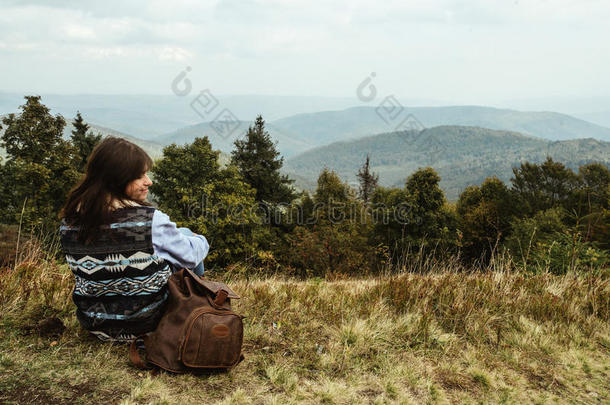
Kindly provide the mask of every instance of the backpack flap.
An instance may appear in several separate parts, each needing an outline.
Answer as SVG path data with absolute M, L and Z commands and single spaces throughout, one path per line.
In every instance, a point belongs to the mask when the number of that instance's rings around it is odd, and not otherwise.
M 237 294 L 228 286 L 225 283 L 203 279 L 193 273 L 191 270 L 185 269 L 199 285 L 206 289 L 210 292 L 216 297 L 219 292 L 223 290 L 226 291 L 226 298 L 233 299 L 240 299 L 241 297 Z

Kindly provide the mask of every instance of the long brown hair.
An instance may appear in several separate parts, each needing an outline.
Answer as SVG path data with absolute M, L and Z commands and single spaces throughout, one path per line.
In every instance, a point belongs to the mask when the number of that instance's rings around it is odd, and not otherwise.
M 59 218 L 64 218 L 69 226 L 79 226 L 79 240 L 88 244 L 96 239 L 100 233 L 100 226 L 112 222 L 113 200 L 118 202 L 120 207 L 129 206 L 131 202 L 147 206 L 152 206 L 147 201 L 131 199 L 125 192 L 127 185 L 132 181 L 139 178 L 152 168 L 153 161 L 143 149 L 125 139 L 109 136 L 96 146 L 87 160 L 85 176 L 70 190 L 66 203 L 59 214 Z

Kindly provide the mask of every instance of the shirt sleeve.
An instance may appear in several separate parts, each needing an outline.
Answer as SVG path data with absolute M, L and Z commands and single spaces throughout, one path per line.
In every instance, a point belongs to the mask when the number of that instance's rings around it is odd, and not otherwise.
M 155 254 L 171 263 L 176 268 L 187 268 L 192 269 L 196 266 L 207 256 L 209 249 L 209 245 L 207 239 L 201 235 L 188 236 L 182 233 L 177 227 L 175 223 L 170 220 L 169 216 L 159 210 L 155 210 L 152 220 L 152 242 Z

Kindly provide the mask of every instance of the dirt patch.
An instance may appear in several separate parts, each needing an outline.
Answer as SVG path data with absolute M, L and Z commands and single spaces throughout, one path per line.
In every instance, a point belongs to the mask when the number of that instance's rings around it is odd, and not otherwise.
M 16 387 L 13 389 L 0 391 L 0 402 L 6 404 L 56 404 L 65 403 L 63 400 L 59 401 L 48 395 L 45 391 L 37 389 L 33 387 Z
M 46 387 L 42 387 L 23 385 L 17 385 L 5 390 L 0 391 L 0 403 L 7 404 L 41 404 L 50 405 L 72 403 L 105 404 L 116 403 L 122 398 L 128 395 L 130 391 L 124 390 L 113 390 L 112 392 L 98 391 L 95 384 L 88 382 L 72 385 L 65 381 L 59 383 L 61 396 L 54 396 Z
M 53 338 L 59 338 L 64 332 L 66 328 L 63 322 L 59 318 L 55 317 L 48 317 L 36 322 L 31 321 L 22 326 L 21 329 L 24 335 L 38 335 L 42 337 Z

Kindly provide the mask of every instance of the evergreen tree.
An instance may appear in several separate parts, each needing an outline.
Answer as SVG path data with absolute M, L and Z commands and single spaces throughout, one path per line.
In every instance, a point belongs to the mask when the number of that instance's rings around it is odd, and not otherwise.
M 52 116 L 49 109 L 41 103 L 41 96 L 25 96 L 26 103 L 20 107 L 21 113 L 17 115 L 11 114 L 2 120 L 6 129 L 1 138 L 0 145 L 6 149 L 8 158 L 3 171 L 1 188 L 9 193 L 2 215 L 5 222 L 16 223 L 22 221 L 25 226 L 38 225 L 51 229 L 55 228 L 58 224 L 57 214 L 64 203 L 69 190 L 78 178 L 79 174 L 76 168 L 76 151 L 72 144 L 62 138 L 65 121 L 60 115 Z
M 430 167 L 418 169 L 407 178 L 405 185 L 407 196 L 407 204 L 410 210 L 406 216 L 409 220 L 409 225 L 407 229 L 407 241 L 411 246 L 429 249 L 439 249 L 444 254 L 455 247 L 455 213 L 447 206 L 443 191 L 440 187 L 440 177 L 434 169 Z
M 532 216 L 537 212 L 546 210 L 550 208 L 561 206 L 567 209 L 571 202 L 571 198 L 573 191 L 577 188 L 578 178 L 576 174 L 570 169 L 548 157 L 544 163 L 540 164 L 525 162 L 518 167 L 513 168 L 514 177 L 511 179 L 513 192 L 521 209 L 521 216 Z
M 2 120 L 6 130 L 2 137 L 1 145 L 5 148 L 10 161 L 20 159 L 27 163 L 40 164 L 44 165 L 56 157 L 51 152 L 55 151 L 58 147 L 65 146 L 66 142 L 62 138 L 63 130 L 66 124 L 64 118 L 59 115 L 53 117 L 47 107 L 40 102 L 41 96 L 26 96 L 26 104 L 19 106 L 22 112 L 18 115 L 10 114 Z
M 503 241 L 510 233 L 510 225 L 514 212 L 514 203 L 511 197 L 510 192 L 504 183 L 496 177 L 489 177 L 479 186 L 469 186 L 462 193 L 457 203 L 457 213 L 459 217 L 460 230 L 462 234 L 462 246 L 465 252 L 465 256 L 471 259 L 488 259 L 490 254 L 497 243 Z
M 78 169 L 80 172 L 84 172 L 88 157 L 96 146 L 102 139 L 102 134 L 95 135 L 88 132 L 90 127 L 84 120 L 78 111 L 77 115 L 72 123 L 73 127 L 71 139 L 73 144 L 78 149 Z
M 366 160 L 363 166 L 359 170 L 357 174 L 358 180 L 359 178 L 360 188 L 359 193 L 361 198 L 365 205 L 368 205 L 370 199 L 375 189 L 378 185 L 378 181 L 379 177 L 377 173 L 371 173 L 370 168 L 370 159 L 368 153 L 366 159 Z
M 277 150 L 269 134 L 265 129 L 265 122 L 260 114 L 256 119 L 254 126 L 248 129 L 245 139 L 239 139 L 234 142 L 235 149 L 231 152 L 231 161 L 238 169 L 240 173 L 247 183 L 256 190 L 256 198 L 257 202 L 274 203 L 289 203 L 295 198 L 294 189 L 290 186 L 293 182 L 288 176 L 280 174 L 280 170 L 283 165 L 283 158 Z
M 419 169 L 409 176 L 406 182 L 406 190 L 409 197 L 409 204 L 411 204 L 412 225 L 409 229 L 409 234 L 418 241 L 423 238 L 433 240 L 439 236 L 440 231 L 443 227 L 443 222 L 441 216 L 441 210 L 445 202 L 444 194 L 439 185 L 440 181 L 440 177 L 433 168 L 428 167 Z

